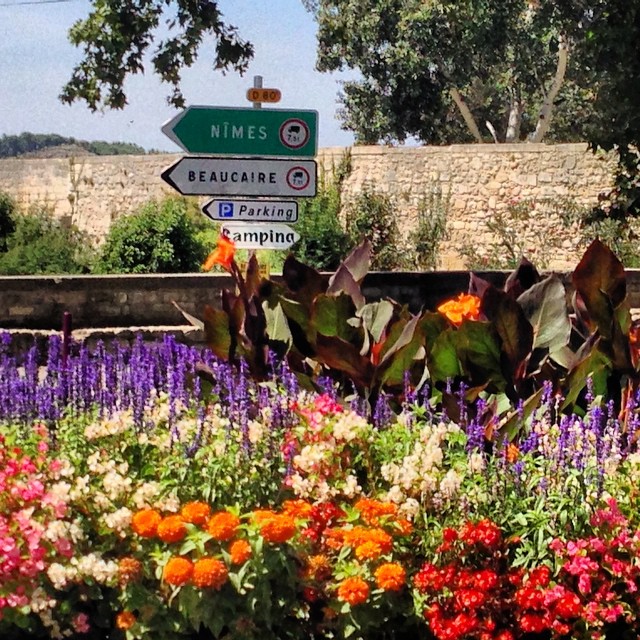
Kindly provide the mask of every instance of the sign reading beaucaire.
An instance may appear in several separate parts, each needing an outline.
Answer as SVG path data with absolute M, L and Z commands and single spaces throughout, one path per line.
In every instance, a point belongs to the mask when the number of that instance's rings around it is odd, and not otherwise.
M 289 248 L 300 239 L 300 235 L 293 229 L 285 224 L 226 223 L 221 224 L 221 232 L 231 239 L 239 249 L 285 249 Z
M 223 155 L 283 156 L 313 157 L 317 154 L 318 112 L 313 110 L 258 109 L 205 106 L 190 106 L 163 125 L 162 130 L 167 136 L 186 151 L 192 153 Z
M 192 157 L 188 156 L 180 159 L 161 174 L 162 179 L 184 195 L 261 196 L 278 196 L 313 197 L 316 193 L 317 164 L 314 160 L 207 157 L 200 156 Z
M 275 222 L 296 223 L 298 218 L 298 203 L 294 201 L 268 200 L 246 200 L 213 199 L 206 203 L 202 210 L 207 217 L 214 221 L 225 221 L 229 222 L 238 221 L 269 222 Z

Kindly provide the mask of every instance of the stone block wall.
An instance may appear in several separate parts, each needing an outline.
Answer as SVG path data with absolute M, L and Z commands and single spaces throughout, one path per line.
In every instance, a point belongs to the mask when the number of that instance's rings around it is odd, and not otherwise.
M 572 268 L 583 249 L 576 242 L 576 228 L 569 227 L 557 216 L 557 208 L 570 201 L 586 207 L 596 204 L 600 193 L 606 192 L 613 184 L 614 157 L 588 151 L 586 144 L 522 144 L 496 145 L 484 144 L 441 147 L 399 147 L 369 146 L 321 149 L 318 154 L 319 165 L 327 170 L 338 164 L 345 153 L 349 153 L 351 170 L 343 184 L 345 203 L 366 187 L 391 195 L 396 203 L 399 226 L 405 238 L 416 227 L 421 200 L 434 191 L 441 193 L 448 203 L 449 238 L 441 245 L 441 269 L 464 269 L 463 246 L 471 245 L 482 254 L 487 252 L 495 238 L 486 227 L 487 221 L 504 212 L 514 203 L 526 201 L 533 206 L 531 219 L 519 226 L 526 231 L 527 255 L 539 266 L 559 269 Z M 112 221 L 119 216 L 133 211 L 147 200 L 176 193 L 159 178 L 162 171 L 179 158 L 180 154 L 141 156 L 95 156 L 59 159 L 0 159 L 0 191 L 10 192 L 22 205 L 46 202 L 58 217 L 67 219 L 86 231 L 98 242 L 104 237 Z

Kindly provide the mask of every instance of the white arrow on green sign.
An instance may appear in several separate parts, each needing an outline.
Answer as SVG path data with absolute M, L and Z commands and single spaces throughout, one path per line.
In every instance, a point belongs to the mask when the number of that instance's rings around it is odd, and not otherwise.
M 317 163 L 313 160 L 209 157 L 199 156 L 187 156 L 180 159 L 161 174 L 162 179 L 183 195 L 242 196 L 268 196 L 313 197 L 316 193 Z
M 293 229 L 287 225 L 278 223 L 271 224 L 261 223 L 257 224 L 253 223 L 223 223 L 220 228 L 221 232 L 231 239 L 239 249 L 287 249 L 300 239 L 300 235 Z
M 318 112 L 314 110 L 298 110 L 239 108 L 207 106 L 190 106 L 163 125 L 162 130 L 168 137 L 186 151 L 192 153 L 223 155 L 282 156 L 311 157 L 317 154 Z

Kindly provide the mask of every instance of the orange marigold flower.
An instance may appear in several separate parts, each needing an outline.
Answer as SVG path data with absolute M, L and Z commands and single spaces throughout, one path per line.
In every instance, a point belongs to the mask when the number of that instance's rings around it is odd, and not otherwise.
M 344 530 L 339 528 L 335 528 L 333 529 L 326 529 L 324 532 L 324 538 L 325 544 L 329 549 L 340 550 L 344 546 L 345 542 Z
M 228 511 L 220 511 L 213 514 L 209 519 L 207 525 L 207 531 L 215 540 L 222 541 L 226 541 L 230 540 L 236 535 L 240 522 L 239 517 Z
M 236 540 L 231 545 L 229 551 L 231 558 L 231 563 L 235 565 L 243 564 L 252 556 L 252 549 L 250 543 L 245 540 Z
M 187 531 L 184 521 L 180 515 L 171 515 L 162 519 L 157 528 L 157 535 L 164 543 L 172 543 L 182 541 L 186 535 Z
M 156 535 L 158 526 L 162 519 L 161 515 L 158 511 L 151 509 L 142 509 L 134 514 L 132 518 L 131 525 L 134 532 L 141 537 L 152 538 Z
M 211 513 L 211 509 L 209 505 L 203 502 L 194 501 L 196 502 L 189 502 L 182 507 L 180 514 L 185 522 L 200 526 L 204 525 L 207 521 Z
M 396 514 L 398 509 L 396 505 L 392 503 L 384 502 L 367 498 L 362 498 L 355 503 L 355 508 L 360 511 L 362 518 L 367 524 L 374 525 L 379 524 L 380 517 L 387 516 L 391 516 Z
M 176 586 L 181 586 L 187 584 L 191 578 L 193 573 L 193 564 L 189 559 L 181 557 L 172 557 L 165 566 L 163 572 L 163 580 L 169 584 Z
M 283 512 L 293 518 L 304 519 L 311 517 L 313 510 L 313 506 L 306 501 L 301 499 L 296 500 L 286 500 L 283 505 Z
M 121 611 L 116 617 L 116 627 L 121 630 L 125 631 L 129 629 L 134 625 L 136 621 L 136 617 L 132 612 L 128 611 Z
M 355 549 L 355 553 L 356 557 L 360 560 L 370 560 L 377 559 L 381 554 L 382 550 L 379 544 L 373 541 L 367 541 L 358 545 Z
M 410 534 L 413 530 L 413 525 L 410 520 L 404 519 L 398 519 L 394 524 L 398 531 L 399 535 L 403 535 L 405 536 Z
M 252 517 L 255 523 L 259 525 L 277 516 L 277 513 L 272 510 L 264 509 L 257 509 L 252 512 Z
M 451 322 L 457 326 L 461 325 L 464 320 L 468 319 L 473 320 L 477 320 L 480 315 L 480 308 L 481 302 L 480 298 L 474 295 L 461 293 L 457 297 L 447 301 L 437 307 L 437 311 L 445 316 Z
M 142 574 L 142 563 L 137 559 L 130 557 L 122 557 L 118 563 L 118 581 L 120 586 L 124 586 L 139 579 Z
M 326 581 L 332 574 L 331 564 L 328 557 L 323 554 L 309 556 L 306 560 L 306 566 L 302 576 L 305 578 L 318 581 Z
M 234 242 L 223 234 L 218 237 L 217 246 L 208 256 L 203 265 L 203 269 L 206 271 L 210 271 L 215 264 L 220 264 L 226 271 L 231 271 L 232 265 L 234 259 L 236 247 Z
M 399 591 L 406 584 L 406 571 L 402 566 L 396 563 L 385 563 L 376 569 L 375 573 L 376 583 L 378 587 L 386 591 Z
M 260 526 L 260 532 L 262 536 L 266 541 L 274 544 L 283 543 L 291 539 L 294 535 L 296 531 L 296 525 L 295 521 L 292 517 L 285 514 L 278 514 L 273 517 L 264 521 Z
M 338 588 L 338 599 L 352 606 L 364 603 L 368 598 L 370 590 L 369 586 L 362 578 L 356 577 L 349 577 L 342 581 Z
M 220 589 L 228 579 L 228 570 L 224 562 L 216 558 L 204 557 L 196 561 L 193 567 L 193 572 L 192 581 L 195 586 L 199 588 L 209 588 Z
M 380 553 L 387 553 L 391 550 L 393 542 L 392 538 L 387 532 L 380 528 L 370 528 L 358 526 L 343 530 L 344 539 L 344 543 L 355 548 L 368 542 L 376 543 L 380 548 Z

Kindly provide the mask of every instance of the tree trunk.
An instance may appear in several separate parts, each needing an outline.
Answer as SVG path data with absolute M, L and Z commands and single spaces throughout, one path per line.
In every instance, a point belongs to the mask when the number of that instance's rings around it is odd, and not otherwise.
M 449 89 L 449 93 L 457 106 L 468 128 L 478 143 L 484 143 L 476 122 L 469 108 L 457 88 L 454 87 Z
M 558 51 L 558 58 L 555 76 L 550 88 L 544 100 L 539 116 L 538 123 L 530 141 L 536 143 L 541 142 L 548 131 L 550 127 L 552 116 L 554 102 L 562 85 L 566 71 L 568 59 L 568 45 L 565 37 L 561 36 L 559 40 Z
M 523 105 L 519 97 L 512 96 L 510 107 L 507 127 L 505 137 L 505 142 L 508 143 L 519 141 L 523 109 Z

